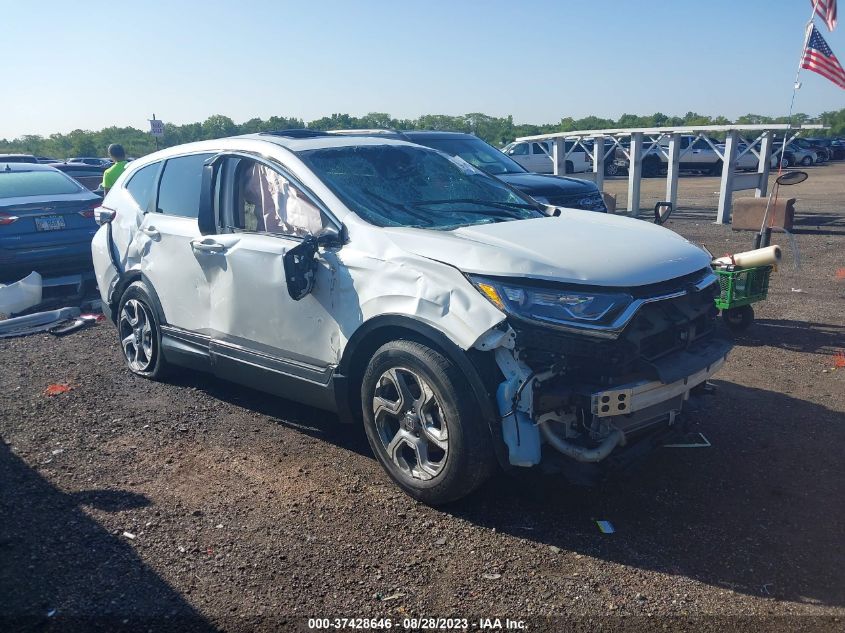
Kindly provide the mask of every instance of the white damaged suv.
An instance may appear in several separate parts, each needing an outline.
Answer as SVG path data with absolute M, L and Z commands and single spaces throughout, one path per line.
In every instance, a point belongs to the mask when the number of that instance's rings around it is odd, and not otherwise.
M 731 346 L 715 334 L 714 292 L 719 288 L 706 252 L 671 231 L 646 222 L 577 210 L 550 210 L 458 158 L 404 141 L 297 130 L 236 137 L 172 147 L 132 162 L 96 211 L 101 227 L 93 241 L 93 256 L 100 292 L 131 372 L 157 380 L 177 366 L 207 371 L 242 384 L 338 413 L 342 421 L 363 422 L 372 450 L 390 477 L 413 497 L 438 504 L 467 495 L 500 465 L 573 471 L 603 469 L 658 444 L 674 428 L 686 399 L 722 365 Z

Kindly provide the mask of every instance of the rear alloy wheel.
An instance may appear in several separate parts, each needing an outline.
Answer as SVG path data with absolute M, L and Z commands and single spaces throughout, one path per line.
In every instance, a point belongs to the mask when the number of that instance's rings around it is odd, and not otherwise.
M 813 165 L 813 161 L 812 157 L 808 155 L 808 156 L 803 157 L 801 160 L 801 165 L 804 166 L 809 166 Z
M 154 379 L 162 378 L 168 369 L 167 364 L 161 353 L 161 334 L 157 317 L 152 307 L 153 303 L 145 285 L 139 281 L 131 284 L 124 293 L 120 302 L 117 315 L 117 326 L 121 346 L 128 368 L 135 374 Z
M 440 504 L 463 497 L 483 483 L 493 471 L 495 460 L 489 428 L 479 414 L 479 407 L 472 392 L 458 367 L 438 351 L 416 341 L 398 340 L 387 343 L 377 350 L 365 372 L 362 382 L 362 405 L 365 428 L 370 445 L 378 461 L 394 481 L 410 495 L 426 503 Z
M 619 175 L 619 167 L 614 161 L 610 161 L 605 163 L 604 172 L 606 177 L 614 177 Z

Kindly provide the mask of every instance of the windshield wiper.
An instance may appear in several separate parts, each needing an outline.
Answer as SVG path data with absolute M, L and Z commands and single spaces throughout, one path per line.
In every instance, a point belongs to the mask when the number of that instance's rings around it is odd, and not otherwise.
M 536 205 L 525 203 L 515 203 L 466 198 L 464 199 L 452 199 L 430 200 L 413 203 L 413 206 L 419 206 L 438 205 L 454 203 L 488 205 L 508 209 L 521 209 L 538 210 Z

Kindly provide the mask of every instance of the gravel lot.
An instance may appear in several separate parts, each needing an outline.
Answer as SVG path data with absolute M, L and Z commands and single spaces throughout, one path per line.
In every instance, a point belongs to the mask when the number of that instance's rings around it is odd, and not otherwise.
M 757 306 L 757 323 L 741 338 L 715 382 L 719 390 L 706 409 L 691 413 L 693 423 L 713 444 L 709 449 L 662 449 L 638 469 L 592 489 L 575 488 L 558 479 L 501 474 L 472 497 L 442 510 L 417 504 L 393 486 L 374 461 L 361 431 L 338 426 L 332 415 L 186 371 L 166 385 L 135 378 L 123 366 L 114 329 L 106 323 L 61 339 L 43 335 L 0 342 L 0 628 L 7 630 L 69 630 L 97 625 L 109 630 L 285 630 L 306 625 L 302 617 L 446 616 L 527 618 L 529 630 L 575 626 L 727 630 L 842 630 L 845 613 L 845 369 L 834 369 L 834 354 L 845 347 L 845 280 L 836 277 L 845 266 L 845 163 L 811 170 L 811 180 L 788 191 L 800 199 L 802 272 L 793 272 L 791 253 L 773 278 L 769 300 Z M 752 235 L 713 224 L 718 179 L 692 176 L 681 180 L 682 207 L 667 226 L 719 254 L 749 249 Z M 43 392 L 52 383 L 68 383 L 73 390 L 50 398 Z M 662 179 L 644 186 L 644 201 L 660 195 Z M 594 521 L 610 520 L 617 532 L 602 535 Z M 625 179 L 608 181 L 609 191 L 625 191 Z

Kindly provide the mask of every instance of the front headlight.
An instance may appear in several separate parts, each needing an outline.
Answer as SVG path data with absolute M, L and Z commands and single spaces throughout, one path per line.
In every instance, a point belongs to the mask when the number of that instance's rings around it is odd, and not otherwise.
M 572 326 L 609 325 L 633 300 L 630 294 L 623 293 L 606 293 L 547 287 L 522 285 L 472 275 L 470 279 L 479 291 L 498 308 L 507 313 L 525 319 Z

